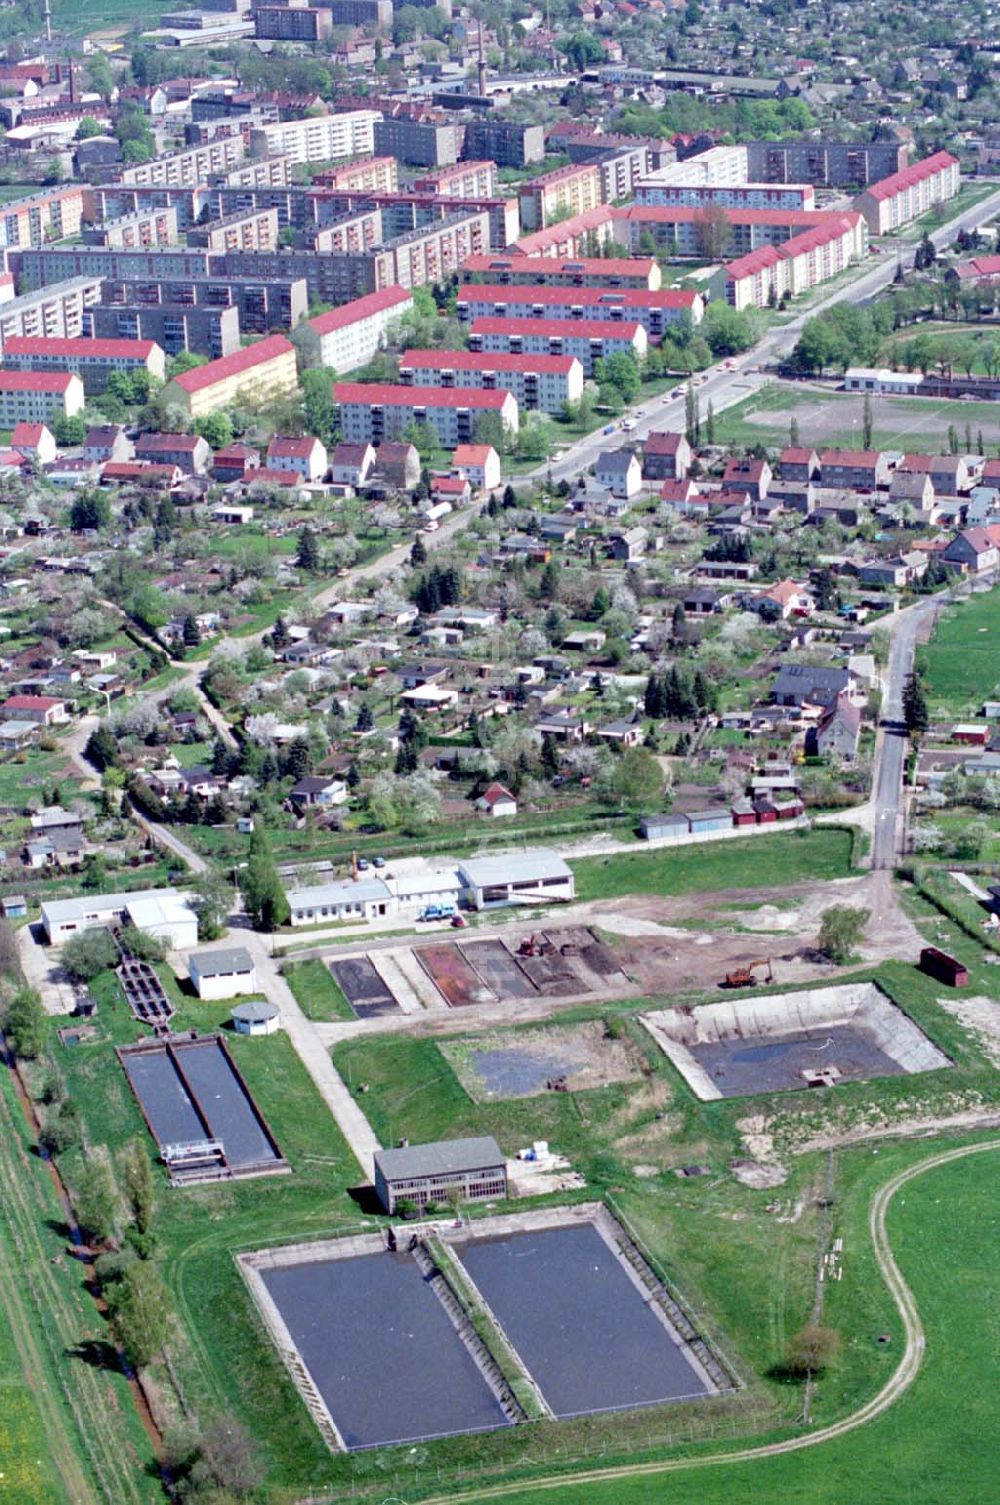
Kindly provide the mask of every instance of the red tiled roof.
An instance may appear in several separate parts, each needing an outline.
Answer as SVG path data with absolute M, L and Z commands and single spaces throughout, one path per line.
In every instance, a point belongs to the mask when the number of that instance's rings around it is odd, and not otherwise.
M 960 280 L 966 280 L 974 278 L 991 278 L 1000 277 L 1000 255 L 988 255 L 975 257 L 957 264 L 955 268 L 955 272 Z
M 65 393 L 72 381 L 79 381 L 79 377 L 70 372 L 26 371 L 0 370 L 0 391 L 30 391 L 56 393 Z
M 292 486 L 301 484 L 302 479 L 297 472 L 263 466 L 253 470 L 249 474 L 248 479 L 251 484 L 259 483 L 277 485 Z
M 46 424 L 21 421 L 15 425 L 10 439 L 13 446 L 34 446 L 39 442 L 46 431 Z
M 9 696 L 3 703 L 3 710 L 31 711 L 49 710 L 64 703 L 61 698 L 26 694 Z
M 124 359 L 146 360 L 156 347 L 156 342 L 149 340 L 70 338 L 26 337 L 11 337 L 4 342 L 4 355 L 15 356 L 64 357 Z
M 270 442 L 267 453 L 269 460 L 272 456 L 305 458 L 309 458 L 319 441 L 316 436 L 309 436 L 300 437 L 274 437 Z
M 478 445 L 464 444 L 456 447 L 452 456 L 452 462 L 456 467 L 466 466 L 483 467 L 488 461 L 491 453 L 495 453 L 491 445 Z
M 433 490 L 438 493 L 459 495 L 463 494 L 468 486 L 468 480 L 463 477 L 439 477 L 433 481 Z
M 474 389 L 457 389 L 373 383 L 345 382 L 333 384 L 333 401 L 340 405 L 360 404 L 366 406 L 377 404 L 392 406 L 472 408 L 501 409 L 512 395 L 507 390 L 481 391 Z
M 175 465 L 160 463 L 146 463 L 139 461 L 129 461 L 117 462 L 109 461 L 104 464 L 101 473 L 102 480 L 118 480 L 123 481 L 140 479 L 173 478 L 178 469 Z
M 763 246 L 727 264 L 725 270 L 727 280 L 736 281 L 752 275 L 779 262 L 792 259 L 843 237 L 857 226 L 861 216 L 854 212 L 825 216 L 823 223 L 792 238 L 777 246 Z
M 679 433 L 667 432 L 650 432 L 644 442 L 644 454 L 648 456 L 655 455 L 663 455 L 672 456 L 677 454 L 681 442 L 684 436 Z
M 177 376 L 173 382 L 188 394 L 210 387 L 227 378 L 249 370 L 281 355 L 294 352 L 294 348 L 284 336 L 278 334 L 269 336 L 246 347 Z
M 481 370 L 510 371 L 524 373 L 534 372 L 567 375 L 577 357 L 563 355 L 525 354 L 414 349 L 406 351 L 399 359 L 400 371 L 405 369 L 446 371 L 451 370 Z
M 457 303 L 534 304 L 565 306 L 642 308 L 691 308 L 700 295 L 690 290 L 671 288 L 658 290 L 627 288 L 608 289 L 579 287 L 567 288 L 542 285 L 516 286 L 493 284 L 467 284 L 458 288 Z
M 861 196 L 880 201 L 894 197 L 901 192 L 958 164 L 956 158 L 946 151 L 940 151 L 899 171 L 869 186 Z
M 509 334 L 513 335 L 536 334 L 551 337 L 618 340 L 632 342 L 641 326 L 637 323 L 628 321 L 616 322 L 593 320 L 574 320 L 519 318 L 505 318 L 490 316 L 478 316 L 470 324 L 470 334 Z
M 411 301 L 412 293 L 397 286 L 383 289 L 349 302 L 308 321 L 311 328 L 320 336 L 348 326 L 372 316 Z
M 816 457 L 814 450 L 806 448 L 789 446 L 781 451 L 780 458 L 781 464 L 807 464 Z

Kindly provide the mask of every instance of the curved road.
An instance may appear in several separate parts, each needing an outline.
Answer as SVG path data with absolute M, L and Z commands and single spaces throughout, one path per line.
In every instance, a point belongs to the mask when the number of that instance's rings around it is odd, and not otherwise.
M 906 1343 L 901 1361 L 887 1383 L 861 1408 L 841 1420 L 803 1436 L 734 1451 L 581 1471 L 549 1479 L 527 1480 L 454 1492 L 424 1501 L 424 1505 L 465 1505 L 480 1501 L 582 1486 L 757 1460 L 801 1451 L 836 1439 L 870 1423 L 893 1405 L 917 1378 L 927 1343 L 916 1302 L 897 1264 L 888 1239 L 886 1223 L 889 1206 L 898 1192 L 908 1183 L 928 1171 L 973 1154 L 1000 1150 L 1000 1138 L 935 1154 L 900 1171 L 875 1194 L 869 1213 L 869 1227 L 878 1264 L 902 1319 Z

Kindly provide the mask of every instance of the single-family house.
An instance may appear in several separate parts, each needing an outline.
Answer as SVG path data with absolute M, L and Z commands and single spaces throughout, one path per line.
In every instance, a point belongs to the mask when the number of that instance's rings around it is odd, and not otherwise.
M 54 462 L 57 454 L 57 447 L 55 439 L 51 431 L 45 423 L 22 420 L 15 424 L 11 436 L 11 447 L 25 459 L 44 465 Z
M 985 574 L 997 569 L 1000 564 L 1000 527 L 975 527 L 964 530 L 951 540 L 940 556 L 945 563 L 966 573 L 975 574 Z
M 42 695 L 28 694 L 15 694 L 7 698 L 0 706 L 0 718 L 5 721 L 31 723 L 36 726 L 48 726 L 63 723 L 69 720 L 65 701 L 59 698 Z
M 814 449 L 797 446 L 789 446 L 780 451 L 780 470 L 782 481 L 807 483 L 816 480 L 820 472 L 820 463 L 818 454 Z
M 838 696 L 848 691 L 851 683 L 849 671 L 845 668 L 833 666 L 813 666 L 802 664 L 788 664 L 779 670 L 772 684 L 770 697 L 772 702 L 778 705 L 800 707 L 806 704 L 827 706 Z
M 84 458 L 93 463 L 103 464 L 109 461 L 126 461 L 132 457 L 133 447 L 122 425 L 118 424 L 94 425 L 88 429 L 84 440 L 83 451 Z
M 726 464 L 722 479 L 723 490 L 733 490 L 746 491 L 753 500 L 763 500 L 767 495 L 769 485 L 772 478 L 772 470 L 767 460 L 753 457 L 732 457 Z
M 212 459 L 212 451 L 206 441 L 198 435 L 154 432 L 140 434 L 135 442 L 134 455 L 136 461 L 176 465 L 184 474 L 192 475 L 206 474 Z
M 331 808 L 344 804 L 348 797 L 348 789 L 345 781 L 337 778 L 315 775 L 310 775 L 302 778 L 291 788 L 289 797 L 295 805 L 302 808 L 311 807 Z
M 235 442 L 216 451 L 212 464 L 213 477 L 222 484 L 243 481 L 260 468 L 260 455 L 258 450 L 251 445 L 241 442 Z
M 595 476 L 599 485 L 606 488 L 613 497 L 627 500 L 637 495 L 642 489 L 642 473 L 639 460 L 632 450 L 604 451 L 599 456 L 595 465 Z
M 691 446 L 683 433 L 651 432 L 644 441 L 642 457 L 642 475 L 645 481 L 663 480 L 678 482 L 686 479 L 692 460 Z
M 492 445 L 484 444 L 459 444 L 452 453 L 452 465 L 455 471 L 467 477 L 473 491 L 493 490 L 501 484 L 501 464 L 499 455 Z
M 369 442 L 356 443 L 344 441 L 336 445 L 330 458 L 330 480 L 335 485 L 359 488 L 365 484 L 376 463 L 376 451 Z
M 620 562 L 635 562 L 646 555 L 648 536 L 645 527 L 637 526 L 613 534 L 609 545 L 611 557 Z
M 516 816 L 518 807 L 515 797 L 504 785 L 493 781 L 475 802 L 477 809 L 490 818 L 498 818 L 508 816 Z
M 270 469 L 295 475 L 305 482 L 316 482 L 322 480 L 326 473 L 328 464 L 327 450 L 318 437 L 310 435 L 300 437 L 276 436 L 270 441 L 266 456 L 266 465 Z
M 805 744 L 807 754 L 811 756 L 830 756 L 843 763 L 852 763 L 857 755 L 861 725 L 861 710 L 842 692 L 827 707 L 816 724 L 807 730 Z
M 808 615 L 814 610 L 815 604 L 814 598 L 805 586 L 786 578 L 766 590 L 761 598 L 772 602 L 779 608 L 782 620 L 786 620 L 793 615 L 801 616 Z
M 890 469 L 888 456 L 884 452 L 843 450 L 830 449 L 822 452 L 820 459 L 821 483 L 824 489 L 839 489 L 871 491 L 888 485 Z
M 891 475 L 889 487 L 889 499 L 891 503 L 908 505 L 915 510 L 923 514 L 929 514 L 933 507 L 935 491 L 929 472 L 913 472 L 897 470 Z

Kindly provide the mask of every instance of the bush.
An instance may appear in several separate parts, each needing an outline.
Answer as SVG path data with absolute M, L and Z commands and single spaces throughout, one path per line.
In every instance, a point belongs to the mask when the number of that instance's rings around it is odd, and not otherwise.
M 48 1034 L 47 1015 L 37 990 L 22 986 L 8 1004 L 4 1017 L 4 1027 L 16 1055 L 28 1059 L 36 1059 L 44 1050 Z
M 102 972 L 112 969 L 118 964 L 119 954 L 113 938 L 106 929 L 101 928 L 81 932 L 69 940 L 62 949 L 60 958 L 63 968 L 73 981 L 85 983 L 90 981 Z
M 821 951 L 836 965 L 845 965 L 850 961 L 870 919 L 870 913 L 867 909 L 845 905 L 834 905 L 825 911 L 822 917 L 818 943 Z

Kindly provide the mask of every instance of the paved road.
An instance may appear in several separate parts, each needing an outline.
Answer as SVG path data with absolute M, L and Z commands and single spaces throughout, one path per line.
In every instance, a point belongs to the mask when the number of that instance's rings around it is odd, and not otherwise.
M 908 1184 L 925 1173 L 968 1156 L 1000 1150 L 1000 1139 L 994 1139 L 934 1154 L 897 1173 L 875 1195 L 869 1213 L 869 1228 L 877 1263 L 899 1313 L 905 1337 L 904 1350 L 899 1364 L 886 1384 L 865 1405 L 839 1421 L 812 1432 L 773 1443 L 726 1452 L 579 1471 L 553 1477 L 459 1490 L 427 1500 L 426 1505 L 470 1505 L 474 1502 L 560 1490 L 580 1491 L 583 1487 L 633 1479 L 755 1461 L 800 1451 L 834 1441 L 876 1420 L 901 1398 L 918 1377 L 926 1348 L 926 1339 L 917 1303 L 898 1266 L 888 1238 L 887 1213 L 896 1195 Z M 681 1489 L 677 1494 L 691 1497 L 691 1491 Z M 625 1482 L 622 1500 L 629 1498 Z
M 752 394 L 767 382 L 757 369 L 778 361 L 791 352 L 807 320 L 845 300 L 864 304 L 892 283 L 900 258 L 905 268 L 912 268 L 917 246 L 899 243 L 896 250 L 873 257 L 871 266 L 860 275 L 844 283 L 797 313 L 792 319 L 769 330 L 753 350 L 735 359 L 730 370 L 723 364 L 715 365 L 696 384 L 703 419 L 710 399 L 717 414 Z M 624 437 L 639 442 L 652 429 L 684 430 L 686 397 L 666 393 L 644 403 L 635 429 L 626 436 L 616 425 L 614 434 L 597 433 L 580 440 L 550 465 L 541 465 L 525 479 L 542 480 L 550 470 L 554 480 L 569 479 L 591 467 L 601 450 L 620 443 Z M 1000 190 L 930 234 L 937 248 L 950 243 L 961 229 L 975 229 L 1000 211 Z

